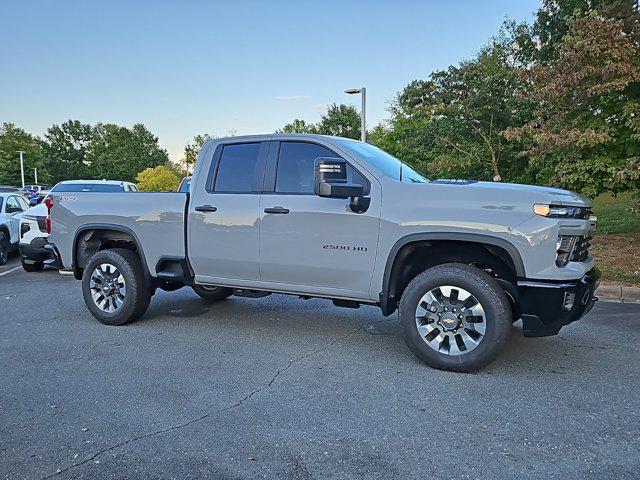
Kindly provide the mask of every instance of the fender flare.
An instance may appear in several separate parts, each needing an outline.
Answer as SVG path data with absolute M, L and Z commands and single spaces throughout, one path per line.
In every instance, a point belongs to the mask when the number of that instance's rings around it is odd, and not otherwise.
M 390 279 L 393 268 L 398 252 L 406 245 L 413 242 L 434 240 L 447 241 L 463 241 L 481 244 L 486 244 L 503 248 L 509 255 L 513 262 L 517 276 L 521 278 L 525 278 L 525 270 L 521 255 L 515 245 L 507 240 L 489 235 L 474 233 L 428 232 L 410 234 L 400 238 L 392 247 L 387 258 L 384 271 L 382 290 L 379 295 L 380 305 L 384 316 L 392 315 L 396 308 L 389 300 Z
M 107 223 L 92 223 L 81 225 L 76 231 L 73 242 L 72 259 L 72 268 L 74 276 L 79 281 L 82 277 L 79 267 L 76 260 L 78 242 L 81 235 L 86 232 L 92 230 L 107 230 L 116 231 L 128 235 L 132 238 L 140 257 L 144 273 L 147 278 L 151 277 L 143 250 L 141 246 L 142 245 L 134 231 L 128 227 Z

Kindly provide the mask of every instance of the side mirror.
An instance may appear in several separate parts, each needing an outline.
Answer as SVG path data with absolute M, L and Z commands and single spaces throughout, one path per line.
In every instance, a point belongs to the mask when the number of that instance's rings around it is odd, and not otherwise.
M 366 211 L 370 204 L 370 199 L 364 196 L 364 187 L 359 184 L 348 183 L 347 172 L 347 164 L 345 160 L 338 158 L 324 157 L 320 157 L 315 160 L 314 192 L 317 196 L 330 198 L 351 199 L 350 206 L 351 210 L 356 213 L 362 213 Z

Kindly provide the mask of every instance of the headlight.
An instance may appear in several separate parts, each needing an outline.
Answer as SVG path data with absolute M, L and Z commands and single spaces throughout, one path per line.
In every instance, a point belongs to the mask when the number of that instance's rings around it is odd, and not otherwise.
M 547 204 L 533 204 L 533 212 L 538 215 L 551 218 L 573 218 L 588 219 L 591 213 L 591 208 L 587 207 L 564 206 Z
M 571 257 L 576 242 L 577 236 L 558 236 L 557 246 L 556 265 L 560 267 L 566 265 L 569 261 Z
M 574 207 L 566 207 L 544 204 L 534 204 L 533 209 L 534 213 L 541 216 L 556 218 L 569 218 L 573 216 L 574 212 Z

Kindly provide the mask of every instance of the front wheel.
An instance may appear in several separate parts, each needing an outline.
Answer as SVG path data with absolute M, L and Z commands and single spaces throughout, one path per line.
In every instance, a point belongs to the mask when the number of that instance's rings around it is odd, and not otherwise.
M 0 266 L 6 264 L 8 260 L 9 250 L 10 247 L 8 235 L 4 231 L 0 231 Z
M 83 296 L 88 309 L 97 320 L 106 325 L 121 325 L 134 321 L 144 314 L 149 305 L 151 296 L 151 288 L 145 276 L 140 259 L 134 252 L 126 249 L 110 249 L 99 251 L 92 256 L 83 272 L 82 283 Z
M 428 365 L 437 369 L 464 372 L 478 371 L 492 361 L 504 347 L 511 328 L 511 309 L 509 301 L 502 288 L 487 273 L 468 265 L 452 263 L 434 266 L 413 279 L 403 293 L 399 307 L 399 319 L 405 341 L 414 354 Z

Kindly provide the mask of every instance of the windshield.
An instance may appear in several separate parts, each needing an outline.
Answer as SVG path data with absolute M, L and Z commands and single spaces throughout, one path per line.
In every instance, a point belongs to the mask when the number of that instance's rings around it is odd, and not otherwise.
M 125 189 L 121 185 L 117 184 L 93 183 L 60 183 L 54 187 L 51 191 L 56 193 L 65 192 L 121 192 Z
M 427 183 L 428 180 L 410 167 L 399 160 L 373 145 L 359 142 L 344 140 L 341 145 L 355 155 L 362 158 L 386 176 L 395 180 L 402 181 L 408 183 Z

